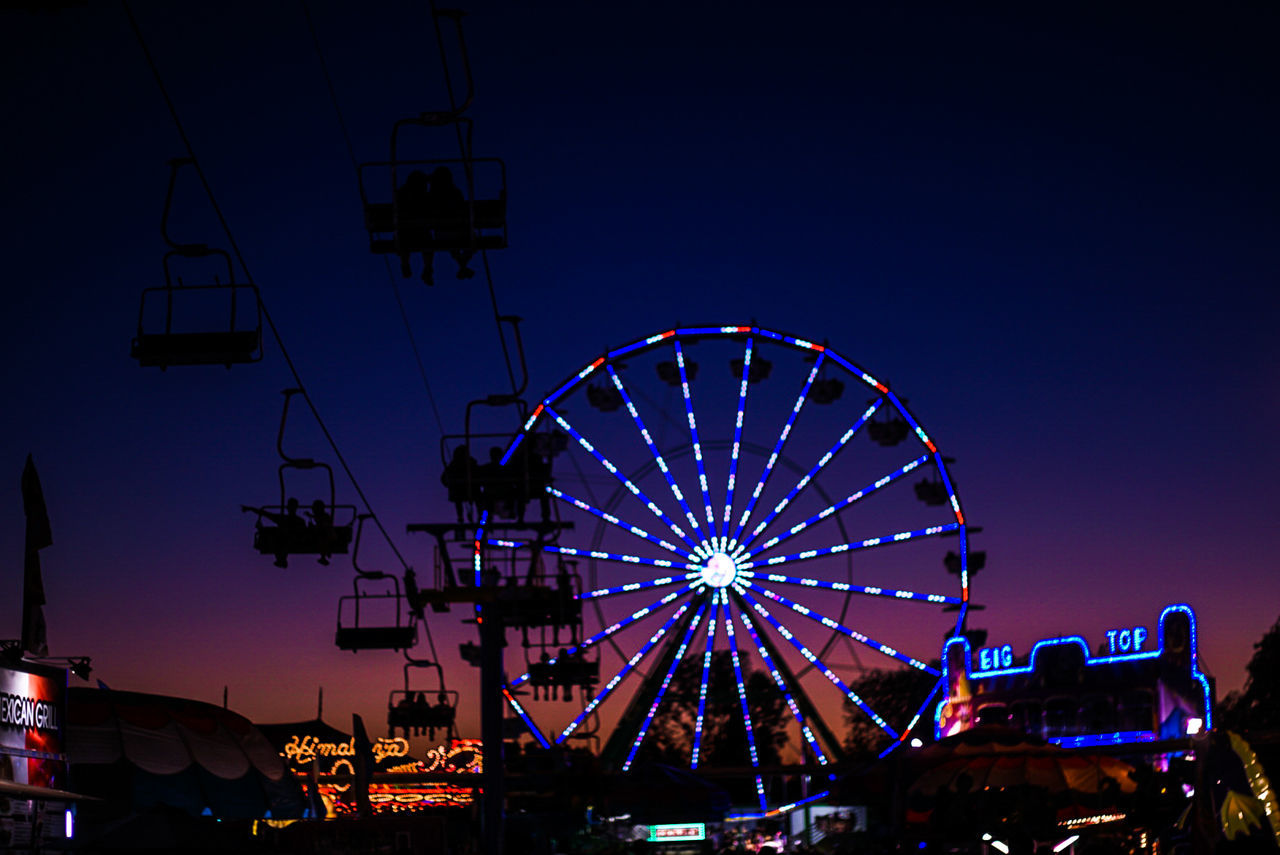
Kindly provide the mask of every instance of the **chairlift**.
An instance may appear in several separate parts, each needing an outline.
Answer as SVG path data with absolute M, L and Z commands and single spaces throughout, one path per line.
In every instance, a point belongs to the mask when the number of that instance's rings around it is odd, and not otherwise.
M 557 656 L 553 658 L 548 651 L 543 651 L 538 662 L 530 663 L 528 667 L 529 679 L 536 701 L 541 691 L 542 696 L 569 702 L 573 700 L 573 688 L 578 687 L 589 700 L 599 682 L 599 660 L 587 659 L 582 650 L 561 648 Z
M 257 513 L 254 546 L 261 554 L 276 556 L 275 566 L 287 567 L 287 556 L 305 554 L 318 555 L 320 564 L 328 564 L 331 555 L 349 553 L 357 509 L 351 505 L 336 504 L 336 486 L 332 468 L 327 464 L 307 458 L 290 457 L 283 450 L 283 437 L 290 401 L 301 389 L 284 390 L 285 399 L 277 442 L 277 450 L 284 461 L 278 468 L 280 504 L 257 507 L 242 505 L 242 511 Z M 300 503 L 297 497 L 287 496 L 286 473 L 290 470 L 310 471 L 319 470 L 324 471 L 328 484 L 327 498 L 315 498 L 303 514 L 299 513 Z
M 404 688 L 392 690 L 388 697 L 388 720 L 389 738 L 395 738 L 397 729 L 402 730 L 405 738 L 425 735 L 430 739 L 435 739 L 435 730 L 444 730 L 447 736 L 453 733 L 455 725 L 458 692 L 444 689 L 443 672 L 438 663 L 421 660 L 408 659 L 404 667 Z M 437 673 L 437 686 L 433 688 L 416 688 L 410 685 L 409 668 L 434 669 Z
M 230 256 L 227 252 L 196 243 L 179 244 L 168 235 L 168 223 L 177 176 L 181 166 L 195 164 L 190 158 L 170 161 L 170 178 L 161 225 L 162 237 L 171 249 L 163 257 L 165 286 L 143 289 L 141 300 L 137 334 L 131 345 L 131 355 L 143 367 L 158 367 L 164 370 L 173 365 L 230 365 L 256 362 L 262 359 L 262 312 L 258 289 L 252 284 L 236 283 Z M 212 284 L 187 285 L 174 272 L 171 264 L 174 258 L 198 259 L 219 256 L 226 266 L 226 282 L 215 276 Z M 226 317 L 225 324 L 214 319 L 218 316 Z
M 359 565 L 359 550 L 365 522 L 372 515 L 364 513 L 358 517 L 357 533 L 351 556 L 356 575 L 353 579 L 353 594 L 339 598 L 338 615 L 335 642 L 338 648 L 355 652 L 367 649 L 386 649 L 399 650 L 411 648 L 416 642 L 416 626 L 408 617 L 405 597 L 402 593 L 399 579 L 393 574 L 362 569 Z M 390 591 L 384 586 L 372 593 L 369 589 L 370 583 L 389 581 L 391 585 Z M 378 623 L 370 623 L 370 606 L 382 620 Z M 393 615 L 393 623 L 389 623 L 386 618 L 388 607 Z M 360 614 L 364 606 L 364 623 Z M 344 614 L 349 620 L 344 626 Z

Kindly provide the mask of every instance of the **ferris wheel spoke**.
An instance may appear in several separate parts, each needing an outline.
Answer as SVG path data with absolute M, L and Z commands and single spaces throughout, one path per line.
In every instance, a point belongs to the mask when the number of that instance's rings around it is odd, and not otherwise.
M 838 689 L 852 702 L 871 718 L 874 723 L 893 739 L 897 739 L 899 734 L 855 692 L 849 687 L 817 656 L 768 611 L 758 600 L 753 597 L 741 585 L 735 584 L 734 589 L 748 604 L 807 660 L 818 668 L 824 677 Z
M 712 618 L 708 621 L 699 691 L 698 708 L 695 721 L 693 746 L 691 752 L 691 769 L 696 770 L 699 765 L 704 727 L 708 686 L 712 662 L 712 657 L 719 618 L 719 597 L 714 597 L 712 605 Z
M 932 689 L 896 740 L 883 750 L 878 756 L 882 758 L 908 739 L 909 735 L 932 704 L 942 686 L 941 676 L 935 683 Z
M 584 720 L 590 715 L 606 700 L 622 681 L 635 667 L 658 643 L 690 607 L 690 602 L 685 602 L 676 611 L 624 665 L 585 708 L 555 739 L 556 744 L 563 743 Z
M 789 599 L 750 580 L 745 579 L 741 581 L 745 587 L 757 592 L 774 601 L 831 629 L 841 633 L 883 654 L 919 670 L 935 675 L 940 675 L 940 671 L 917 659 L 906 655 L 894 648 L 870 638 L 864 634 L 851 629 L 816 611 Z
M 740 383 L 728 480 L 727 484 L 725 504 L 722 521 L 722 535 L 727 538 L 732 515 L 745 412 L 754 343 L 754 338 L 748 337 L 744 354 L 742 375 Z
M 653 457 L 658 468 L 662 473 L 674 497 L 684 512 L 693 530 L 697 533 L 701 527 L 670 471 L 664 457 L 658 449 L 650 434 L 620 376 L 612 365 L 608 365 L 607 370 L 638 430 Z
M 940 535 L 960 529 L 961 523 L 948 523 L 940 525 L 847 543 L 807 550 L 796 554 L 772 557 L 765 560 L 745 561 L 738 564 L 738 569 L 747 570 L 810 559 L 860 549 L 887 545 L 922 538 Z
M 760 764 L 759 757 L 745 684 L 731 611 L 724 589 L 720 589 L 719 595 L 724 605 L 724 623 L 727 636 L 731 659 L 736 679 L 739 700 L 747 737 L 750 761 L 753 769 L 757 770 L 755 776 L 755 784 L 761 811 L 767 810 L 767 805 L 762 778 L 759 772 Z
M 554 487 L 548 485 L 545 490 L 551 495 L 561 500 L 597 517 L 634 535 L 657 545 L 662 548 L 688 559 L 694 559 L 694 555 L 690 552 L 655 536 L 642 528 L 623 521 L 616 517 Z
M 795 697 L 787 687 L 787 677 L 783 677 L 767 645 L 757 631 L 748 611 L 740 599 L 739 606 L 739 616 L 755 647 L 769 672 L 787 704 L 787 709 L 791 709 L 791 716 L 800 727 L 800 732 L 809 746 L 820 765 L 827 765 L 827 757 L 805 718 Z M 835 745 L 835 737 L 827 735 Z M 806 707 L 813 708 L 806 698 Z M 796 690 L 800 690 L 800 684 L 795 682 Z M 793 675 L 791 681 L 796 682 Z
M 799 577 L 773 573 L 759 573 L 745 569 L 738 574 L 741 578 L 830 590 L 854 593 L 870 596 L 940 604 L 957 605 L 963 602 L 962 598 L 933 593 L 920 593 L 898 589 L 870 586 L 863 586 L 839 582 L 833 582 L 807 577 Z
M 552 744 L 543 734 L 530 715 L 518 701 L 513 691 L 514 685 L 510 684 L 503 688 L 503 693 L 509 705 L 520 717 L 524 722 L 528 730 L 544 749 L 550 749 Z
M 871 417 L 882 403 L 883 399 L 877 397 L 859 418 L 796 484 L 789 492 L 755 528 L 741 546 L 747 547 L 789 504 L 812 480 L 821 470 L 825 468 L 856 434 Z
M 640 727 L 622 768 L 624 772 L 629 770 L 639 750 L 678 667 L 682 661 L 707 609 L 707 604 L 704 600 L 688 627 L 677 651 L 669 666 L 659 689 Z
M 835 503 L 805 520 L 794 525 L 785 532 L 770 539 L 755 549 L 747 552 L 747 557 L 753 556 L 765 551 L 799 533 L 816 523 L 843 510 L 863 498 L 904 476 L 929 460 L 928 454 L 919 457 L 896 470 L 878 479 L 873 483 Z
M 692 549 L 696 549 L 696 545 L 679 526 L 614 464 L 601 454 L 590 441 L 574 428 L 560 415 L 548 406 L 545 411 L 594 458 L 635 496 L 644 503 L 651 513 L 661 520 L 682 540 Z
M 592 599 L 634 592 L 638 590 L 675 584 L 687 583 L 684 590 L 687 590 L 697 584 L 691 580 L 700 579 L 701 573 L 696 571 L 679 576 L 670 576 L 639 582 L 627 583 L 623 585 L 589 591 L 577 595 L 578 599 Z
M 679 339 L 674 339 L 673 344 L 681 382 L 681 386 L 698 474 L 700 488 L 704 502 L 709 536 L 714 537 L 716 533 L 714 513 L 710 496 L 704 458 L 698 433 L 696 419 L 693 408 L 687 370 L 682 347 Z
M 775 466 L 795 422 L 805 403 L 826 355 L 825 351 L 820 352 L 790 413 L 771 454 L 749 500 L 748 505 L 740 519 L 730 541 L 730 546 L 735 545 L 740 538 Z
M 574 655 L 603 641 L 625 628 L 671 603 L 694 588 L 694 584 L 689 584 L 634 612 L 630 615 L 618 621 L 575 646 L 567 649 L 565 655 Z M 530 679 L 531 674 L 527 672 L 509 683 L 512 688 L 517 687 Z M 560 657 L 549 660 L 549 664 L 555 664 Z
M 653 566 L 681 570 L 695 570 L 699 565 L 695 563 L 662 559 L 655 559 L 629 554 L 575 548 L 549 544 L 545 544 L 540 547 L 543 552 L 637 565 Z M 489 546 L 512 549 L 526 548 L 536 545 L 528 542 L 499 539 L 488 539 L 484 543 Z

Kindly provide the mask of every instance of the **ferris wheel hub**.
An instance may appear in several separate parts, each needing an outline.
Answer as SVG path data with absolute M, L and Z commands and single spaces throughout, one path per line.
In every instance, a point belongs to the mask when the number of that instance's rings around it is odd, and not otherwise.
M 738 568 L 735 561 L 727 554 L 721 551 L 717 551 L 712 553 L 701 569 L 701 580 L 709 586 L 720 589 L 728 587 L 736 580 Z

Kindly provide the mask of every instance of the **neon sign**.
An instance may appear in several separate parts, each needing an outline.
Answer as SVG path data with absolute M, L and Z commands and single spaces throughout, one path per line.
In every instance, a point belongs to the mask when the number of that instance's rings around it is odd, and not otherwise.
M 688 823 L 686 824 L 663 824 L 649 826 L 649 842 L 664 843 L 694 841 L 701 841 L 705 839 L 705 823 Z
M 935 734 L 941 738 L 980 724 L 996 724 L 1021 729 L 1067 747 L 1143 742 L 1182 737 L 1212 727 L 1212 698 L 1208 679 L 1198 670 L 1195 614 L 1187 604 L 1174 604 L 1161 611 L 1154 633 L 1145 625 L 1129 625 L 1105 630 L 1106 641 L 1096 655 L 1082 636 L 1072 635 L 1037 641 L 1025 659 L 1016 658 L 1011 645 L 985 647 L 973 652 L 966 637 L 949 638 L 943 652 L 946 697 L 939 703 L 935 717 Z
M 284 747 L 282 755 L 299 766 L 307 765 L 318 757 L 355 757 L 354 737 L 343 743 L 325 742 L 312 735 L 294 735 Z M 409 743 L 403 738 L 386 739 L 380 737 L 373 745 L 373 753 L 376 762 L 380 763 L 387 758 L 406 757 L 409 753 Z

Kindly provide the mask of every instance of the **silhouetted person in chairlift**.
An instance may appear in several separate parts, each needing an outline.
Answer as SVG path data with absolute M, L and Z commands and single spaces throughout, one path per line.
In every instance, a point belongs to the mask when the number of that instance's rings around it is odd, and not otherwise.
M 463 445 L 456 448 L 450 461 L 446 466 L 441 476 L 441 484 L 446 487 L 449 501 L 454 502 L 457 513 L 457 518 L 460 523 L 464 522 L 464 503 L 476 501 L 479 497 L 479 467 L 475 459 L 469 454 L 467 446 Z
M 479 476 L 478 481 L 480 494 L 479 501 L 480 509 L 491 514 L 508 513 L 511 495 L 508 475 L 501 464 L 502 450 L 496 446 L 489 449 L 489 462 L 478 467 Z
M 311 517 L 310 525 L 316 529 L 321 550 L 319 561 L 321 565 L 328 565 L 331 554 L 326 548 L 331 544 L 334 534 L 333 518 L 326 508 L 325 503 L 320 499 L 316 499 L 312 503 L 307 515 Z
M 431 231 L 428 221 L 433 206 L 430 191 L 430 180 L 425 172 L 416 169 L 407 178 L 402 186 L 396 190 L 395 199 L 397 247 L 399 251 L 402 277 L 408 278 L 413 274 L 409 258 L 414 250 L 421 251 L 424 266 L 422 275 L 423 281 L 432 284 L 432 251 L 425 248 L 431 237 Z
M 465 196 L 455 183 L 451 169 L 440 165 L 431 174 L 429 181 L 429 216 L 434 219 L 447 219 L 459 224 L 454 228 L 435 229 L 434 237 L 455 246 L 449 253 L 458 266 L 456 277 L 462 281 L 474 277 L 475 272 L 467 265 L 476 251 L 459 246 L 469 244 L 472 238 Z M 423 279 L 432 285 L 429 278 L 431 259 L 424 253 L 425 265 Z
M 283 512 L 274 512 L 262 507 L 257 507 L 241 505 L 242 512 L 253 512 L 257 514 L 259 528 L 263 518 L 270 520 L 282 531 L 282 536 L 278 541 L 283 551 L 276 552 L 274 565 L 283 568 L 287 568 L 287 549 L 290 543 L 297 539 L 292 535 L 284 535 L 285 530 L 295 532 L 305 529 L 306 523 L 298 513 L 299 503 L 296 498 L 290 497 L 287 501 Z

